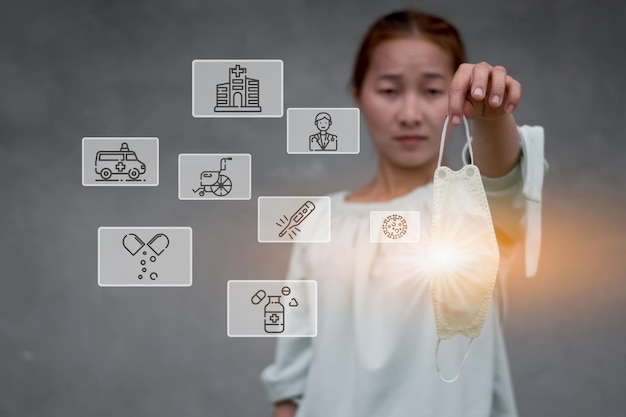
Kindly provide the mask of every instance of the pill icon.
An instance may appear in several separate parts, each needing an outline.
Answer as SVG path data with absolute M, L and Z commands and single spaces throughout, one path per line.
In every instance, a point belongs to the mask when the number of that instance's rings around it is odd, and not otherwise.
M 130 234 L 125 235 L 122 241 L 124 248 L 133 256 L 140 251 L 145 244 L 137 235 L 133 233 L 128 233 Z
M 161 233 L 157 233 L 148 243 L 147 246 L 157 255 L 161 255 L 165 249 L 169 246 L 169 240 L 167 236 Z
M 266 292 L 263 290 L 259 290 L 252 296 L 251 301 L 254 305 L 258 305 L 266 296 Z

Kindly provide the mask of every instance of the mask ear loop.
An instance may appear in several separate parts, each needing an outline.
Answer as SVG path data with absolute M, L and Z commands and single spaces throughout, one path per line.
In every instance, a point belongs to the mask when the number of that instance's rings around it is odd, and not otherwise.
M 442 339 L 438 338 L 435 355 L 436 369 L 441 380 L 447 383 L 452 383 L 457 381 L 468 358 L 470 347 L 474 339 L 475 338 L 470 339 L 466 347 L 464 356 L 455 376 L 451 379 L 447 379 L 442 375 L 438 360 L 439 347 Z M 449 123 L 449 116 L 446 116 L 443 127 L 440 143 L 440 149 L 437 168 L 441 166 L 447 130 Z M 470 164 L 473 164 L 474 159 L 469 130 L 469 126 L 466 118 L 463 115 L 463 120 L 466 138 L 469 150 L 470 160 Z
M 441 165 L 443 156 L 446 135 L 449 123 L 449 116 L 446 116 L 443 127 L 442 132 L 440 143 L 440 149 L 437 167 L 438 169 Z M 468 144 L 470 159 L 470 164 L 474 164 L 473 152 L 471 144 L 472 139 L 470 135 L 468 122 L 464 115 L 463 118 L 464 126 L 466 138 Z
M 460 366 L 459 367 L 455 376 L 451 379 L 446 379 L 442 374 L 438 361 L 438 355 L 440 344 L 443 339 L 438 339 L 436 349 L 436 368 L 439 376 L 441 380 L 447 383 L 452 383 L 457 381 L 468 358 L 469 354 L 470 347 L 474 339 L 475 338 L 471 338 L 468 343 L 466 347 L 464 356 Z

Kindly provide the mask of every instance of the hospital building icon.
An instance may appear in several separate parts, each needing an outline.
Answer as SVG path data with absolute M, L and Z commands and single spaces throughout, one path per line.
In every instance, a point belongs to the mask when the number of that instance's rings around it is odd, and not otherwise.
M 261 112 L 261 108 L 259 104 L 259 98 L 260 84 L 258 79 L 250 78 L 246 75 L 248 70 L 238 64 L 234 67 L 229 68 L 229 82 L 218 84 L 216 87 L 216 105 L 213 110 L 216 112 Z

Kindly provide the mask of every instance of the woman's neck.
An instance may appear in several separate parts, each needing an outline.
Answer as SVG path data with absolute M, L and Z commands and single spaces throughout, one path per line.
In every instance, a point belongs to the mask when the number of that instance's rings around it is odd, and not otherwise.
M 379 163 L 378 171 L 373 179 L 362 187 L 347 196 L 347 201 L 358 202 L 384 202 L 389 201 L 407 194 L 416 188 L 427 184 L 433 181 L 433 176 L 435 167 L 427 166 L 423 166 L 416 168 L 407 168 L 389 164 Z

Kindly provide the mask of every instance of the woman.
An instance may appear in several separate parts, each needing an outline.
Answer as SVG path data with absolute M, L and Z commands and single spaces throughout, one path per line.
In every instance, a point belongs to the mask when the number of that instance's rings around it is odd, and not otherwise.
M 295 245 L 287 279 L 310 279 L 318 281 L 318 335 L 314 338 L 283 338 L 278 341 L 275 362 L 265 369 L 262 376 L 271 400 L 276 404 L 274 417 L 453 416 L 513 416 L 517 414 L 497 307 L 492 301 L 480 336 L 474 341 L 460 380 L 448 385 L 439 379 L 435 365 L 436 332 L 429 282 L 421 264 L 430 226 L 433 175 L 437 163 L 444 120 L 448 114 L 452 125 L 461 125 L 463 116 L 473 120 L 473 141 L 474 163 L 481 169 L 502 256 L 499 281 L 514 243 L 524 238 L 520 225 L 523 214 L 520 140 L 524 142 L 525 128 L 518 129 L 513 113 L 520 100 L 521 85 L 502 68 L 485 63 L 467 64 L 461 39 L 453 26 L 438 17 L 414 11 L 402 11 L 383 17 L 370 28 L 357 55 L 352 81 L 353 92 L 379 156 L 376 177 L 359 189 L 332 195 L 332 241 L 327 244 Z M 401 210 L 420 211 L 420 242 L 401 244 L 370 243 L 370 212 Z M 440 362 L 455 370 L 465 352 L 465 341 L 452 339 L 439 356 Z

